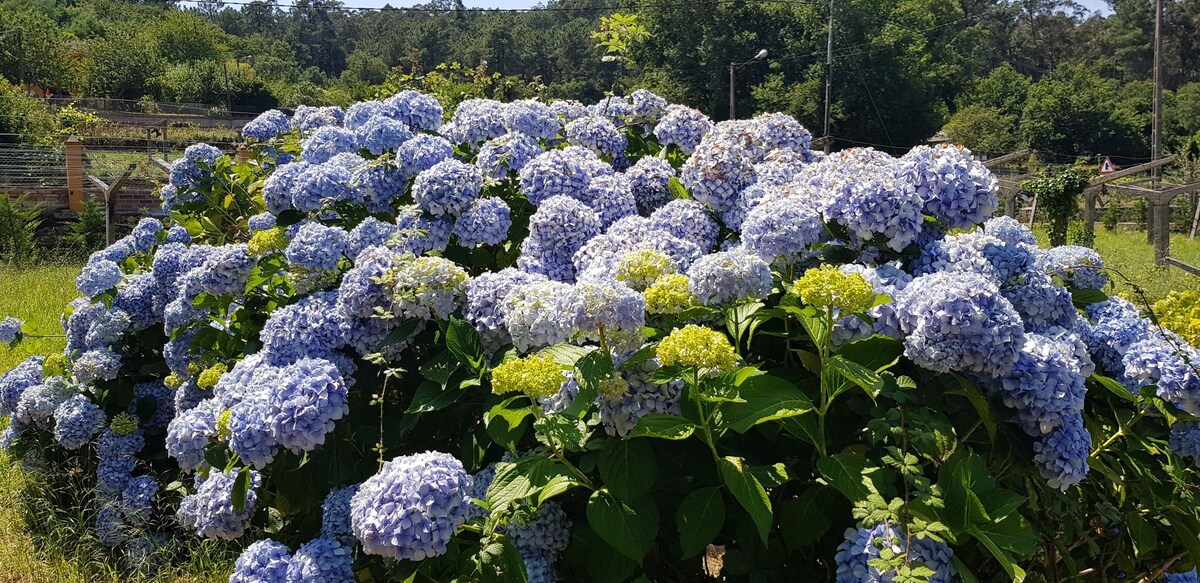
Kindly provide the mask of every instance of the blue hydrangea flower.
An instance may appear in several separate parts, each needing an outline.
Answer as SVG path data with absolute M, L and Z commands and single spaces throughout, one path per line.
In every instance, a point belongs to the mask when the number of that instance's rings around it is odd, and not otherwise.
M 438 452 L 426 452 L 396 458 L 386 463 L 377 474 L 365 481 L 351 500 L 351 521 L 353 530 L 366 553 L 399 559 L 420 560 L 445 554 L 447 542 L 464 522 L 471 502 L 467 493 L 472 481 L 459 461 L 450 455 Z
M 508 177 L 510 172 L 518 172 L 531 160 L 540 153 L 541 149 L 535 139 L 523 133 L 510 132 L 502 136 L 489 140 L 482 145 L 476 156 L 475 164 L 486 178 L 500 180 Z
M 80 292 L 89 297 L 93 297 L 114 288 L 122 278 L 120 267 L 112 261 L 102 260 L 101 261 L 89 262 L 84 268 L 76 280 L 76 287 Z
M 576 285 L 573 293 L 562 296 L 568 301 L 559 317 L 569 320 L 570 327 L 580 332 L 582 339 L 601 341 L 601 335 L 612 349 L 620 351 L 636 349 L 644 340 L 645 310 L 645 299 L 641 294 L 619 283 L 610 281 L 582 282 Z
M 676 172 L 673 166 L 665 160 L 657 157 L 648 156 L 640 159 L 631 167 L 625 171 L 624 175 L 628 181 L 640 213 L 645 214 L 651 213 L 671 200 L 672 196 L 668 186 L 671 178 L 676 177 Z
M 1193 363 L 1200 362 L 1200 352 L 1179 342 L 1169 343 L 1161 337 L 1151 336 L 1135 342 L 1128 347 L 1122 360 L 1124 367 L 1123 376 L 1147 384 L 1154 384 L 1158 396 L 1192 415 L 1200 415 L 1200 376 Z
M 272 109 L 264 112 L 246 124 L 242 129 L 242 137 L 248 140 L 267 141 L 291 130 L 287 115 L 278 110 Z
M 132 478 L 132 472 L 135 466 L 135 459 L 131 456 L 106 456 L 99 459 L 96 471 L 96 490 L 99 495 L 106 497 L 119 497 Z
M 230 407 L 228 425 L 230 435 L 228 444 L 230 450 L 237 454 L 243 462 L 257 469 L 262 469 L 273 461 L 279 450 L 279 444 L 270 427 L 268 396 L 261 394 L 248 396 Z
M 323 126 L 314 130 L 301 140 L 301 159 L 311 164 L 321 164 L 329 160 L 338 154 L 357 151 L 358 141 L 356 134 L 351 130 L 334 126 Z
M 121 355 L 106 348 L 101 348 L 86 351 L 72 363 L 72 372 L 79 382 L 86 385 L 99 380 L 107 381 L 115 379 L 121 366 Z
M 548 199 L 561 195 L 578 198 L 582 196 L 591 179 L 591 160 L 587 154 L 591 154 L 589 150 L 573 149 L 547 151 L 530 160 L 519 172 L 521 193 L 525 195 L 531 204 L 539 206 Z
M 312 450 L 324 443 L 326 435 L 333 430 L 334 422 L 350 412 L 347 399 L 348 389 L 336 365 L 329 361 L 321 359 L 306 358 L 281 369 L 277 385 L 268 400 L 267 421 L 273 435 L 278 443 L 294 453 Z
M 253 513 L 257 499 L 257 490 L 263 480 L 257 471 L 244 469 L 238 470 L 220 471 L 213 469 L 206 478 L 197 474 L 195 492 L 187 496 L 181 501 L 177 515 L 181 524 L 201 537 L 231 540 L 242 535 Z M 237 510 L 232 503 L 234 485 L 239 471 L 249 471 L 249 486 L 242 511 Z
M 187 147 L 182 156 L 172 164 L 170 172 L 170 184 L 176 189 L 190 189 L 198 182 L 209 176 L 218 159 L 222 155 L 220 150 L 210 145 L 202 143 L 198 143 Z
M 349 233 L 339 227 L 329 227 L 316 222 L 309 222 L 302 225 L 283 252 L 290 264 L 312 271 L 335 270 L 339 261 L 346 255 L 349 248 Z
M 555 100 L 548 106 L 560 119 L 568 122 L 588 114 L 587 107 L 578 101 L 574 100 Z
M 563 196 L 557 196 L 545 200 L 531 217 L 529 223 L 530 235 L 526 241 L 532 240 L 544 247 L 552 250 L 557 254 L 568 259 L 589 239 L 601 232 L 601 222 L 599 216 L 592 209 L 575 199 Z
M 479 196 L 483 183 L 483 176 L 476 167 L 452 158 L 439 163 L 417 175 L 412 188 L 413 197 L 417 205 L 432 216 L 459 215 Z
M 789 151 L 799 153 L 805 152 L 811 147 L 812 135 L 801 123 L 791 116 L 781 113 L 767 113 L 756 117 L 752 120 L 756 125 L 762 140 L 768 149 Z
M 576 281 L 576 269 L 570 256 L 542 243 L 534 237 L 528 237 L 520 244 L 520 254 L 517 260 L 517 267 L 523 271 L 544 276 L 551 280 L 570 283 Z
M 680 380 L 661 384 L 650 381 L 650 377 L 659 366 L 657 360 L 649 360 L 624 370 L 621 374 L 628 384 L 628 388 L 625 393 L 614 399 L 598 397 L 600 419 L 607 434 L 611 436 L 626 437 L 634 428 L 642 417 L 648 414 L 659 414 L 676 415 L 680 414 L 680 400 L 683 384 Z M 568 389 L 568 394 L 571 390 L 578 391 L 577 385 L 572 389 Z M 575 385 L 573 380 L 569 383 Z
M 561 128 L 557 113 L 549 106 L 535 100 L 518 100 L 505 105 L 503 121 L 505 127 L 511 132 L 518 132 L 535 139 L 553 140 L 558 134 Z
M 769 196 L 748 213 L 741 227 L 741 240 L 746 249 L 768 261 L 780 260 L 788 263 L 800 258 L 808 252 L 810 247 L 825 236 L 825 226 L 819 214 L 799 199 L 780 196 Z
M 632 92 L 629 97 L 631 105 L 629 112 L 629 117 L 632 122 L 646 126 L 651 127 L 661 119 L 669 105 L 666 99 L 646 89 L 637 89 Z
M 352 547 L 356 542 L 351 526 L 350 509 L 351 500 L 358 490 L 358 484 L 332 490 L 327 496 L 322 505 L 322 519 L 321 536 L 335 539 L 341 541 L 344 545 Z
M 244 291 L 247 279 L 255 263 L 253 258 L 249 255 L 245 244 L 232 244 L 208 249 L 200 266 L 187 272 L 178 282 L 182 285 L 184 296 L 193 297 L 202 292 L 218 295 L 227 294 L 240 294 Z
M 565 134 L 568 142 L 573 145 L 587 148 L 599 155 L 607 155 L 611 156 L 624 152 L 627 146 L 627 138 L 610 120 L 605 117 L 590 115 L 569 122 L 565 127 Z
M 160 288 L 154 276 L 149 272 L 129 276 L 120 283 L 112 305 L 113 312 L 125 314 L 128 319 L 128 328 L 132 330 L 139 330 L 144 329 L 158 322 L 161 318 L 161 310 L 163 306 L 163 300 L 166 292 Z
M 1050 486 L 1064 491 L 1083 480 L 1089 470 L 1088 461 L 1091 450 L 1091 437 L 1083 422 L 1082 415 L 1064 417 L 1063 424 L 1057 427 L 1034 444 L 1034 462 L 1038 467 L 1041 474 Z
M 799 178 L 805 164 L 803 155 L 790 150 L 773 150 L 765 156 L 763 160 L 754 165 L 754 172 L 756 179 L 756 185 L 763 187 L 778 186 L 783 186 L 793 183 Z
M 1171 428 L 1169 439 L 1170 448 L 1180 456 L 1191 458 L 1192 462 L 1200 465 L 1200 424 L 1187 421 L 1177 421 Z
M 180 413 L 169 423 L 165 440 L 167 452 L 184 471 L 192 471 L 204 465 L 204 447 L 217 436 L 217 416 L 219 412 L 217 402 L 209 400 Z
M 1019 282 L 1002 288 L 1002 293 L 1016 309 L 1020 315 L 1027 331 L 1042 332 L 1053 327 L 1066 328 L 1072 327 L 1078 315 L 1072 301 L 1071 294 L 1064 288 L 1056 284 L 1047 276 L 1040 273 L 1030 273 Z
M 506 240 L 512 223 L 510 216 L 510 208 L 500 197 L 478 198 L 456 219 L 452 233 L 462 247 L 475 247 L 479 245 L 498 245 Z
M 1108 279 L 1103 270 L 1104 263 L 1098 252 L 1091 248 L 1071 245 L 1065 245 L 1038 252 L 1037 264 L 1040 268 L 1049 274 L 1060 278 L 1071 286 L 1080 289 L 1101 289 L 1108 283 Z
M 63 447 L 70 450 L 78 449 L 90 441 L 104 429 L 107 423 L 107 417 L 101 408 L 83 395 L 75 395 L 62 403 L 55 409 L 54 414 L 55 423 L 54 430 L 54 437 L 56 442 Z
M 552 500 L 541 504 L 532 517 L 522 523 L 510 522 L 505 528 L 514 545 L 522 555 L 547 554 L 556 554 L 566 549 L 570 539 L 570 528 L 572 523 L 560 505 Z
M 489 139 L 497 137 L 506 133 L 504 121 L 505 104 L 489 99 L 468 99 L 459 103 L 448 124 L 441 128 L 441 133 L 456 144 L 466 144 L 474 147 Z
M 402 144 L 414 136 L 405 124 L 399 121 L 385 117 L 374 117 L 357 129 L 358 142 L 360 147 L 365 149 L 374 155 L 378 156 L 386 152 L 395 150 Z
M 127 520 L 131 522 L 143 522 L 149 519 L 153 507 L 153 503 L 159 489 L 159 484 L 153 476 L 139 476 L 131 479 L 121 494 L 121 506 Z
M 44 358 L 40 356 L 32 356 L 0 375 L 0 416 L 10 415 L 16 408 L 22 393 L 26 390 L 43 382 L 43 364 Z
M 705 141 L 683 165 L 680 175 L 680 181 L 687 187 L 694 198 L 720 213 L 729 211 L 736 202 L 737 195 L 745 188 L 754 183 L 753 160 L 742 147 L 722 141 Z
M 109 348 L 120 340 L 123 333 L 131 327 L 131 317 L 126 313 L 119 310 L 106 310 L 99 313 L 89 328 L 84 338 L 84 348 L 91 350 Z
M 324 205 L 343 200 L 348 200 L 355 194 L 350 187 L 353 172 L 342 164 L 310 164 L 291 181 L 291 207 L 306 212 L 319 211 Z
M 525 566 L 528 583 L 557 583 L 559 580 L 558 575 L 554 568 L 554 557 L 543 554 L 533 554 L 531 555 L 522 555 L 522 559 Z
M 145 217 L 140 220 L 130 234 L 134 251 L 138 253 L 146 253 L 157 244 L 159 232 L 163 230 L 163 225 L 161 221 L 152 217 Z
M 823 211 L 826 219 L 840 224 L 861 241 L 868 242 L 879 236 L 885 238 L 887 247 L 895 251 L 900 251 L 917 240 L 923 226 L 922 201 L 911 186 L 891 178 L 883 172 L 865 172 L 833 187 L 827 206 Z
M 384 104 L 390 111 L 389 115 L 407 124 L 413 132 L 434 131 L 440 128 L 444 112 L 442 107 L 435 97 L 421 94 L 412 90 L 406 90 L 384 100 Z
M 935 573 L 928 578 L 929 583 L 950 583 L 957 580 L 957 573 L 953 563 L 953 552 L 946 544 L 923 536 L 908 536 L 893 524 L 881 523 L 869 528 L 848 528 L 845 533 L 845 541 L 839 545 L 835 559 L 837 566 L 836 583 L 889 583 L 895 573 L 882 573 L 870 565 L 870 561 L 880 558 L 882 548 L 889 548 L 894 554 L 906 556 L 911 564 L 921 564 Z
M 387 223 L 373 217 L 367 217 L 350 232 L 347 249 L 346 256 L 352 259 L 367 248 L 385 244 L 399 233 L 399 228 L 393 223 Z
M 342 126 L 347 129 L 354 130 L 358 130 L 370 121 L 384 116 L 387 109 L 383 102 L 375 100 L 369 100 L 354 103 L 347 108 L 343 117 Z
M 1026 334 L 1024 343 L 1014 364 L 996 378 L 995 387 L 1005 404 L 1017 410 L 1017 420 L 1028 434 L 1035 436 L 1047 435 L 1056 427 L 1063 424 L 1069 417 L 1078 417 L 1082 409 L 1086 390 L 1085 379 L 1073 352 L 1068 352 L 1064 344 L 1037 334 Z
M 0 344 L 8 344 L 13 342 L 21 331 L 24 322 L 14 317 L 9 316 L 0 321 Z
M 978 274 L 940 272 L 915 278 L 896 299 L 902 330 L 908 335 L 905 339 L 905 355 L 918 365 L 933 371 L 952 371 L 994 374 L 1008 369 L 1018 359 L 1020 346 L 1024 343 L 1023 323 L 1015 309 L 1000 293 L 994 282 Z
M 516 348 L 522 352 L 563 342 L 575 333 L 570 319 L 563 316 L 574 302 L 575 288 L 568 284 L 552 281 L 536 281 L 531 283 L 514 285 L 503 300 L 503 315 L 505 326 Z
M 81 297 L 71 302 L 68 309 L 70 313 L 63 324 L 66 332 L 67 348 L 68 353 L 87 350 L 93 346 L 86 341 L 88 334 L 100 320 L 112 316 L 102 302 L 91 303 L 90 299 Z
M 132 457 L 141 452 L 145 445 L 145 438 L 140 428 L 128 433 L 118 433 L 110 428 L 102 433 L 97 444 L 97 454 L 101 457 Z
M 420 255 L 433 251 L 442 251 L 448 246 L 453 226 L 453 220 L 449 217 L 427 217 L 418 208 L 412 207 L 402 210 L 397 216 L 396 223 L 399 230 L 401 242 L 398 250 L 416 255 Z
M 666 110 L 663 116 L 654 129 L 654 134 L 660 143 L 664 145 L 675 145 L 685 154 L 692 154 L 704 138 L 713 128 L 713 124 L 709 118 L 697 110 L 681 105 L 671 105 Z
M 911 185 L 924 203 L 925 212 L 948 223 L 953 228 L 967 228 L 982 222 L 993 214 L 999 206 L 998 182 L 981 162 L 974 160 L 969 150 L 960 146 L 952 145 L 927 146 L 921 145 L 914 148 L 897 161 L 895 171 L 898 178 Z
M 195 381 L 190 379 L 186 381 L 175 390 L 173 396 L 173 403 L 175 411 L 180 413 L 191 409 L 195 407 L 211 394 L 205 389 L 200 389 Z
M 321 537 L 305 543 L 292 556 L 287 565 L 286 580 L 290 582 L 335 583 L 346 583 L 356 581 L 352 568 L 353 562 L 352 549 L 334 539 Z
M 983 228 L 986 233 L 999 239 L 1007 245 L 1017 245 L 1022 244 L 1037 247 L 1037 238 L 1030 229 L 1012 217 L 1001 215 L 989 219 L 983 224 Z
M 95 526 L 97 540 L 103 545 L 107 547 L 115 547 L 121 543 L 125 536 L 125 526 L 121 512 L 119 508 L 115 506 L 104 506 L 97 514 Z
M 236 561 L 229 583 L 287 583 L 286 577 L 291 556 L 290 551 L 286 545 L 270 539 L 265 539 L 254 542 L 246 548 Z
M 277 214 L 292 208 L 292 194 L 296 186 L 300 182 L 302 177 L 313 165 L 303 162 L 294 162 L 286 164 L 280 164 L 264 181 L 262 191 L 267 210 L 271 213 Z
M 248 229 L 252 232 L 262 231 L 271 229 L 276 226 L 276 216 L 268 212 L 264 212 L 252 216 L 248 218 L 247 223 Z
M 972 272 L 986 276 L 998 283 L 1007 283 L 1032 271 L 1036 261 L 1036 249 L 1024 244 L 1008 245 L 1001 240 L 978 230 L 944 237 L 926 244 L 912 267 L 914 273 L 921 274 L 945 271 Z
M 426 320 L 436 319 L 447 320 L 461 304 L 469 278 L 465 270 L 454 262 L 442 257 L 406 257 L 390 275 L 392 299 L 391 310 L 400 319 L 415 318 Z
M 355 192 L 351 199 L 365 201 L 368 211 L 374 213 L 389 213 L 393 211 L 396 202 L 404 194 L 409 176 L 396 165 L 395 160 L 382 159 L 358 167 L 352 172 L 350 187 Z
M 147 406 L 152 407 L 149 417 L 140 419 L 142 427 L 155 430 L 165 429 L 175 414 L 174 405 L 174 396 L 172 390 L 160 381 L 135 384 L 133 398 L 128 407 L 128 413 L 140 416 L 139 410 Z
M 1200 577 L 1197 573 L 1197 569 L 1192 569 L 1191 571 L 1175 573 L 1165 573 L 1162 583 L 1196 583 L 1200 582 Z
M 597 212 L 603 227 L 607 227 L 622 218 L 638 214 L 636 200 L 632 193 L 632 186 L 624 176 L 619 174 L 607 174 L 593 177 L 579 199 Z
M 399 167 L 406 176 L 413 176 L 432 167 L 438 163 L 453 157 L 453 147 L 449 141 L 444 138 L 427 134 L 418 134 L 414 138 L 403 143 L 397 150 L 396 160 Z
M 167 231 L 164 243 L 169 244 L 176 243 L 187 244 L 191 242 L 191 236 L 187 229 L 180 225 L 172 225 Z
M 467 288 L 463 312 L 464 318 L 474 326 L 484 339 L 485 345 L 494 348 L 511 341 L 505 322 L 505 296 L 517 286 L 538 281 L 546 281 L 544 276 L 528 273 L 512 268 L 507 268 L 497 272 L 488 272 L 473 278 Z
M 320 127 L 330 125 L 342 125 L 344 118 L 344 112 L 340 107 L 334 106 L 315 107 L 300 105 L 296 109 L 290 123 L 292 128 L 305 133 Z
M 72 386 L 64 377 L 49 377 L 43 382 L 30 386 L 19 392 L 11 418 L 24 426 L 43 428 L 49 428 L 52 424 L 54 412 L 61 403 L 78 393 L 77 387 Z
M 686 274 L 690 281 L 689 288 L 702 304 L 711 306 L 738 302 L 743 300 L 764 298 L 770 294 L 773 282 L 770 267 L 764 260 L 741 249 L 735 249 L 703 256 L 690 266 Z

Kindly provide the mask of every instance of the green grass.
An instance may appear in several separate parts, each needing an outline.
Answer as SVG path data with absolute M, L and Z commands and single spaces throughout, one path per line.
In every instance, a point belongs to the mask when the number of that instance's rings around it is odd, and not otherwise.
M 1146 241 L 1146 232 L 1121 230 L 1109 231 L 1099 227 L 1096 232 L 1095 247 L 1110 270 L 1108 274 L 1111 283 L 1106 292 L 1123 296 L 1138 304 L 1142 303 L 1135 288 L 1139 288 L 1151 304 L 1164 297 L 1172 290 L 1185 290 L 1200 291 L 1200 276 L 1193 275 L 1175 267 L 1158 267 L 1154 265 L 1154 247 Z M 1200 267 L 1200 238 L 1190 241 L 1186 235 L 1176 234 L 1171 236 L 1170 252 L 1171 256 L 1186 263 Z M 1038 238 L 1044 247 L 1047 239 L 1043 229 L 1037 229 Z
M 60 317 L 67 304 L 77 296 L 74 281 L 79 272 L 79 266 L 44 266 L 31 269 L 16 269 L 0 266 L 0 317 L 11 316 L 25 321 L 24 331 L 31 334 L 56 336 L 49 338 L 29 338 L 14 350 L 0 348 L 0 371 L 8 370 L 32 354 L 53 354 L 61 351 L 65 345 Z

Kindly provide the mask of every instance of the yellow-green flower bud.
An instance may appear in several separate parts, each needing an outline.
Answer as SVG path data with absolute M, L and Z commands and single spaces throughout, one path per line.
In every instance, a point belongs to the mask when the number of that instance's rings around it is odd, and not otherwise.
M 644 293 L 648 312 L 652 314 L 677 314 L 688 308 L 697 305 L 696 298 L 689 288 L 689 278 L 682 274 L 667 274 L 658 278 Z
M 121 413 L 114 417 L 110 425 L 110 429 L 117 435 L 129 435 L 138 429 L 139 423 L 136 417 L 128 413 Z
M 793 283 L 792 290 L 807 305 L 837 308 L 842 314 L 858 313 L 870 308 L 875 295 L 871 285 L 861 274 L 845 274 L 834 265 L 823 265 L 819 267 L 807 270 L 804 275 Z
M 734 348 L 724 334 L 702 326 L 691 324 L 682 328 L 678 328 L 660 342 L 656 351 L 657 358 L 662 366 L 678 365 L 689 368 L 709 369 L 718 372 L 728 372 L 736 367 L 738 358 Z
M 64 374 L 68 361 L 65 355 L 61 354 L 54 354 L 44 358 L 43 363 L 43 373 L 45 377 L 59 376 Z
M 678 269 L 674 262 L 664 254 L 653 250 L 639 250 L 625 254 L 617 264 L 615 279 L 638 291 L 643 291 L 664 275 L 677 273 Z
M 220 441 L 227 441 L 231 435 L 229 427 L 231 416 L 231 410 L 227 409 L 218 414 L 216 426 L 217 436 Z
M 207 390 L 216 386 L 222 375 L 228 371 L 228 367 L 223 363 L 216 363 L 199 374 L 197 381 L 197 385 L 200 389 Z
M 248 254 L 254 257 L 260 257 L 275 252 L 281 251 L 288 246 L 288 241 L 284 227 L 275 227 L 275 228 L 258 231 L 252 235 L 247 245 L 247 250 Z
M 492 372 L 493 392 L 497 394 L 520 392 L 534 399 L 549 396 L 557 393 L 565 379 L 561 365 L 549 357 L 536 354 L 508 361 L 495 368 Z
M 164 378 L 163 383 L 169 388 L 173 389 L 177 389 L 183 384 L 184 380 L 182 377 L 175 373 L 171 373 L 171 374 Z
M 628 381 L 618 374 L 600 382 L 597 387 L 597 392 L 599 396 L 611 400 L 618 399 L 626 393 L 629 387 Z

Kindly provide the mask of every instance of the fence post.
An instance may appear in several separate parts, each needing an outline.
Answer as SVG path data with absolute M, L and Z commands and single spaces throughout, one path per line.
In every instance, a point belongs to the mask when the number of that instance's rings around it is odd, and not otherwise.
M 1163 265 L 1169 255 L 1170 219 L 1170 198 L 1159 196 L 1151 196 L 1149 208 L 1153 209 L 1151 213 L 1153 225 L 1150 231 L 1155 251 L 1155 265 Z
M 72 135 L 65 142 L 65 160 L 67 184 L 67 203 L 70 210 L 78 212 L 83 210 L 84 192 L 84 185 L 83 142 L 76 136 Z
M 1099 191 L 1091 190 L 1084 192 L 1084 216 L 1085 230 L 1090 240 L 1094 240 L 1095 224 L 1096 220 L 1097 200 L 1100 194 L 1106 192 L 1106 186 L 1102 184 Z
M 247 163 L 249 158 L 249 150 L 243 145 L 239 145 L 236 150 L 235 155 L 235 160 L 236 164 L 241 165 Z

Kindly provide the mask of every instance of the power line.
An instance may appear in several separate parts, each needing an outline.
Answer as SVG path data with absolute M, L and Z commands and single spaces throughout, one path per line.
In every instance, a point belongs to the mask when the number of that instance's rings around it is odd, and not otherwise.
M 473 7 L 455 8 L 395 7 L 391 6 L 373 7 L 349 6 L 329 6 L 331 10 L 351 11 L 449 14 L 466 12 L 479 13 L 532 13 L 555 12 L 595 12 L 609 10 L 634 10 L 644 8 L 664 8 L 714 6 L 724 4 L 744 4 L 749 3 L 795 5 L 824 5 L 820 0 L 706 0 L 695 2 L 633 4 L 622 6 L 584 7 L 502 8 L 483 8 Z M 220 0 L 215 2 L 196 2 L 195 8 L 205 4 L 240 6 L 263 6 L 284 11 L 297 8 L 294 4 L 284 6 L 263 1 Z

